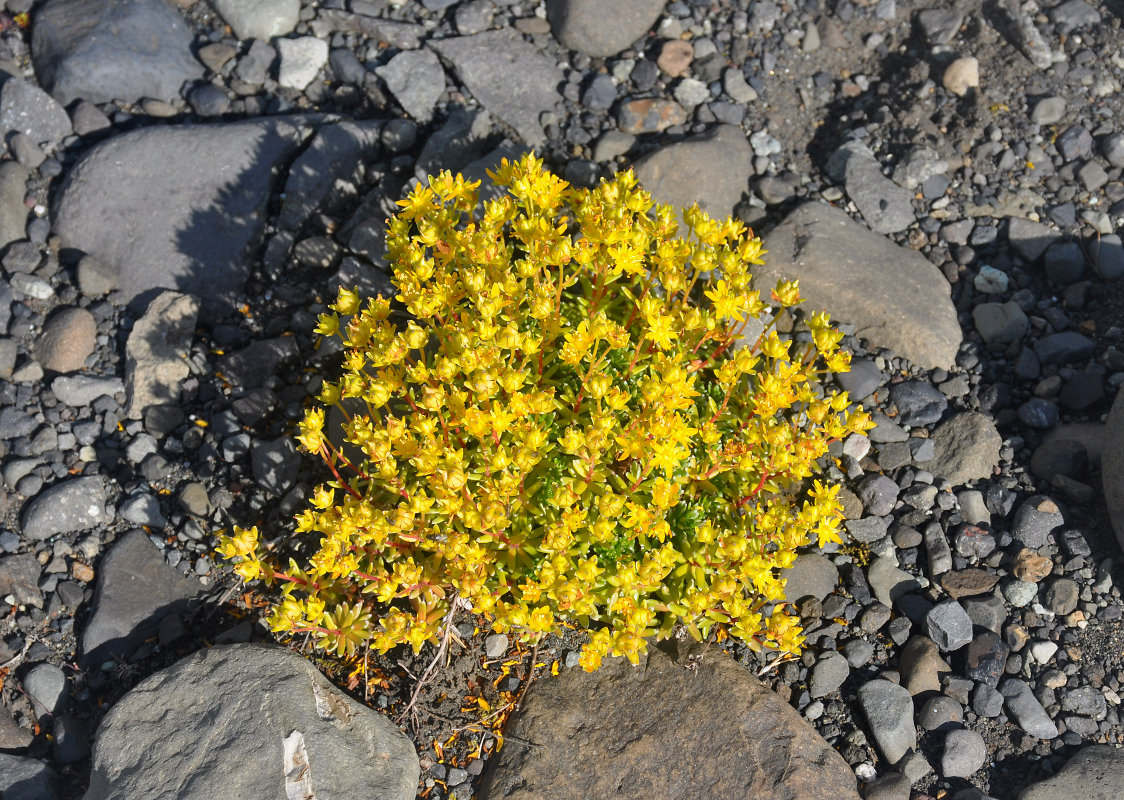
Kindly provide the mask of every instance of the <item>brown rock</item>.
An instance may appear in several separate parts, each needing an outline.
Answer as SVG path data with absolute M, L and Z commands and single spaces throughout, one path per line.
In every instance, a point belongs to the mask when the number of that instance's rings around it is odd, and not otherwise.
M 96 345 L 97 325 L 93 315 L 85 309 L 74 307 L 69 307 L 60 310 L 49 318 L 44 325 L 43 331 L 35 345 L 35 358 L 45 370 L 62 373 L 74 372 L 83 368 L 86 360 L 93 352 Z
M 1012 571 L 1017 578 L 1028 583 L 1037 583 L 1051 574 L 1053 563 L 1049 557 L 1043 556 L 1028 548 L 1023 548 L 1016 556 Z
M 676 102 L 668 100 L 648 99 L 626 101 L 620 107 L 617 114 L 618 127 L 622 132 L 634 134 L 659 132 L 669 127 L 683 124 L 687 118 L 685 110 Z
M 941 577 L 941 584 L 953 599 L 983 594 L 991 590 L 998 581 L 998 576 L 983 569 L 973 568 L 947 573 Z
M 899 659 L 899 670 L 902 686 L 906 688 L 912 696 L 931 691 L 941 692 L 941 678 L 952 672 L 951 666 L 942 658 L 935 643 L 925 636 L 915 635 L 908 640 L 901 652 Z
M 693 47 L 689 42 L 682 40 L 669 40 L 664 42 L 657 60 L 657 65 L 664 73 L 674 78 L 682 77 L 688 70 L 692 62 L 694 53 Z
M 592 675 L 574 669 L 536 683 L 521 711 L 512 718 L 504 748 L 491 760 L 479 794 L 480 800 L 581 800 L 619 796 L 626 786 L 628 796 L 656 800 L 683 800 L 701 797 L 751 797 L 755 800 L 858 800 L 854 777 L 845 761 L 791 707 L 728 656 L 712 651 L 694 662 L 684 652 L 675 660 L 653 646 L 638 668 L 621 659 L 608 660 Z

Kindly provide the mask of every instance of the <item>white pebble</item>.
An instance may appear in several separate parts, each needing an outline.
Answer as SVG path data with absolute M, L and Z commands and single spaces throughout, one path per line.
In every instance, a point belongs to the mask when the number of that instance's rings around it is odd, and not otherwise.
M 976 58 L 968 56 L 955 60 L 947 67 L 942 78 L 942 84 L 950 91 L 959 96 L 967 95 L 968 89 L 979 87 L 979 64 Z
M 293 39 L 277 39 L 276 43 L 280 58 L 278 82 L 282 87 L 300 90 L 304 90 L 315 78 L 328 61 L 329 47 L 327 42 L 313 37 L 301 37 Z

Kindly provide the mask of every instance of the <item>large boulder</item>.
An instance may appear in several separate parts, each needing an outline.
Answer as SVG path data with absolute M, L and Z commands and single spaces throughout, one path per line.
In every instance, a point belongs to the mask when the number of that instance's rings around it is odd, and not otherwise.
M 713 650 L 701 655 L 695 647 L 674 657 L 653 647 L 637 668 L 622 659 L 609 659 L 593 674 L 574 669 L 536 683 L 520 711 L 510 719 L 504 748 L 490 761 L 479 794 L 481 800 L 578 800 L 619 796 L 622 792 L 649 800 L 666 800 L 702 797 L 752 797 L 756 800 L 857 800 L 854 774 L 843 760 L 794 709 L 732 659 Z
M 1124 549 L 1124 392 L 1118 392 L 1105 426 L 1104 445 L 1101 456 L 1103 488 L 1109 515 L 1120 546 Z
M 112 138 L 91 149 L 73 166 L 61 190 L 53 219 L 64 246 L 82 251 L 119 271 L 121 290 L 129 301 L 136 299 L 141 306 L 165 288 L 202 297 L 204 318 L 234 309 L 264 228 L 264 214 L 274 182 L 274 170 L 312 132 L 292 118 L 271 118 L 239 123 L 177 127 L 150 127 Z
M 952 368 L 961 340 L 961 330 L 947 284 L 940 271 L 921 254 L 899 246 L 852 220 L 846 213 L 827 204 L 812 202 L 797 207 L 782 223 L 764 237 L 768 253 L 756 276 L 757 285 L 766 294 L 778 278 L 799 279 L 805 309 L 828 311 L 835 320 L 855 325 L 857 334 L 877 346 L 885 347 L 925 368 Z
M 143 681 L 118 702 L 100 724 L 94 749 L 89 788 L 83 800 L 136 800 L 140 798 L 176 798 L 180 800 L 213 800 L 217 798 L 286 798 L 414 800 L 420 768 L 412 743 L 386 718 L 344 695 L 301 656 L 276 646 L 240 644 L 203 649 Z
M 1072 757 L 1055 776 L 1030 786 L 1019 795 L 1019 800 L 1072 800 L 1076 798 L 1083 800 L 1116 800 L 1124 795 L 1124 751 L 1108 746 L 1086 746 Z
M 111 101 L 138 102 L 145 98 L 173 101 L 178 99 L 184 82 L 202 79 L 204 67 L 193 55 L 191 30 L 173 4 L 163 0 L 49 0 L 34 14 L 32 54 L 37 80 L 64 106 L 80 98 L 96 104 Z

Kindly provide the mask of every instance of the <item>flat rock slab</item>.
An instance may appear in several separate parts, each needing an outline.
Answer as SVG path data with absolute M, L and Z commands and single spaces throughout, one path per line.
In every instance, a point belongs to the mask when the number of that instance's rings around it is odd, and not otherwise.
M 735 126 L 721 125 L 711 130 L 678 143 L 666 146 L 638 160 L 635 165 L 637 177 L 642 187 L 651 193 L 656 202 L 673 205 L 677 211 L 696 203 L 713 218 L 721 219 L 731 215 L 735 206 L 747 191 L 752 169 L 753 153 L 743 131 Z M 686 228 L 681 228 L 680 235 L 686 236 Z
M 542 145 L 547 140 L 539 119 L 547 111 L 557 112 L 562 100 L 558 90 L 565 77 L 559 67 L 513 30 L 505 29 L 437 41 L 430 45 L 442 59 L 451 64 L 466 87 L 483 106 L 516 131 L 525 142 L 531 145 Z
M 854 222 L 845 212 L 826 204 L 811 202 L 797 208 L 776 228 L 764 237 L 768 253 L 756 276 L 756 285 L 764 291 L 772 288 L 778 278 L 798 279 L 807 310 L 827 310 L 834 319 L 855 325 L 857 334 L 878 346 L 885 347 L 925 368 L 951 368 L 961 341 L 961 330 L 945 279 L 934 265 L 919 253 L 904 248 Z
M 93 668 L 112 656 L 129 656 L 147 637 L 156 633 L 161 620 L 170 613 L 182 613 L 205 591 L 198 582 L 185 577 L 165 561 L 161 553 L 142 530 L 134 530 L 115 542 L 100 564 L 93 614 L 82 634 L 82 649 L 84 662 Z
M 1102 456 L 1102 474 L 1103 488 L 1109 515 L 1120 546 L 1124 549 L 1124 392 L 1118 392 L 1105 426 Z
M 1124 795 L 1124 751 L 1108 746 L 1087 746 L 1070 759 L 1056 776 L 1025 789 L 1019 796 L 1019 800 L 1071 800 L 1076 797 L 1085 800 L 1117 800 Z
M 192 32 L 173 4 L 162 0 L 49 0 L 33 17 L 32 55 L 37 79 L 64 106 L 80 98 L 96 104 L 112 101 L 137 102 L 145 98 L 173 101 L 178 100 L 183 83 L 203 78 L 204 67 L 192 54 Z
M 607 659 L 594 674 L 574 669 L 536 683 L 520 711 L 512 719 L 504 748 L 490 762 L 479 793 L 480 800 L 571 800 L 620 796 L 625 786 L 628 795 L 653 800 L 673 800 L 702 797 L 752 797 L 756 800 L 806 800 L 825 799 L 857 800 L 854 775 L 845 762 L 792 707 L 733 660 L 713 651 L 702 658 L 696 671 L 687 668 L 690 651 L 675 660 L 654 646 L 636 668 L 623 659 Z M 521 741 L 535 742 L 535 747 L 522 746 Z
M 80 250 L 119 270 L 121 290 L 128 301 L 148 302 L 161 289 L 171 289 L 203 297 L 203 316 L 231 311 L 250 271 L 252 250 L 259 243 L 264 224 L 263 214 L 274 182 L 273 170 L 312 132 L 291 117 L 230 124 L 148 128 L 117 136 L 91 149 L 73 166 L 61 191 L 53 221 L 65 247 Z
M 83 800 L 258 798 L 317 798 L 321 800 L 413 800 L 421 768 L 412 744 L 388 719 L 342 694 L 304 658 L 277 646 L 238 644 L 205 649 L 144 680 L 115 705 L 98 728 L 89 787 Z

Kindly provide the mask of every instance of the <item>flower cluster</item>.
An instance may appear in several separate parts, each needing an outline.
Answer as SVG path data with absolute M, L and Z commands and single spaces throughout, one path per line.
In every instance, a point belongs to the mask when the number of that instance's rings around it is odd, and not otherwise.
M 766 302 L 753 287 L 750 266 L 762 263 L 762 242 L 736 220 L 713 220 L 695 206 L 683 211 L 683 231 L 672 208 L 656 205 L 628 171 L 591 190 L 572 188 L 531 156 L 502 165 L 493 177 L 508 193 L 480 206 L 475 184 L 445 172 L 414 189 L 390 223 L 387 243 L 398 299 L 408 313 L 408 324 L 393 324 L 390 301 L 343 290 L 316 331 L 343 339 L 343 378 L 327 384 L 299 427 L 300 446 L 323 457 L 336 478 L 316 489 L 296 528 L 320 540 L 306 564 L 279 569 L 262 550 L 256 529 L 237 529 L 220 547 L 244 578 L 284 583 L 270 619 L 274 631 L 312 631 L 320 647 L 344 654 L 365 643 L 379 650 L 434 641 L 457 606 L 489 618 L 496 630 L 534 638 L 568 624 L 589 631 L 580 663 L 592 671 L 607 654 L 637 659 L 648 637 L 668 637 L 680 626 L 701 639 L 716 628 L 753 646 L 795 651 L 804 640 L 795 618 L 786 613 L 778 570 L 792 564 L 796 548 L 811 541 L 837 541 L 841 512 L 837 490 L 813 477 L 830 443 L 873 425 L 846 395 L 825 388 L 825 376 L 848 369 L 849 360 L 825 314 L 806 315 L 799 335 L 785 338 L 775 330 L 776 309 L 800 302 L 796 283 L 779 282 Z M 325 409 L 334 405 L 347 417 L 338 437 L 325 428 Z

